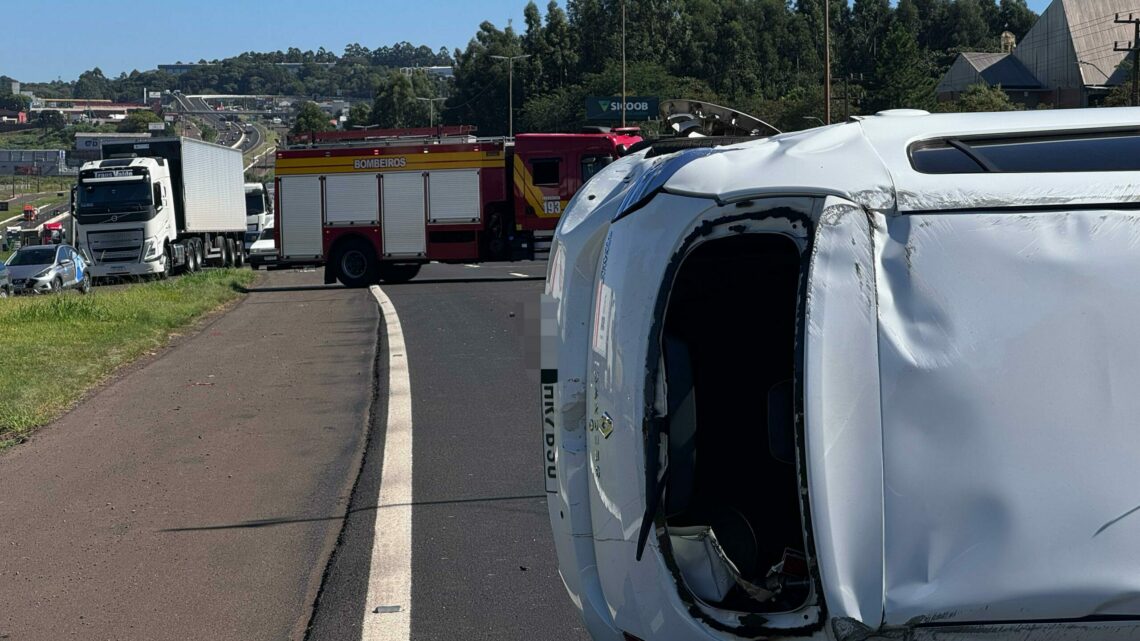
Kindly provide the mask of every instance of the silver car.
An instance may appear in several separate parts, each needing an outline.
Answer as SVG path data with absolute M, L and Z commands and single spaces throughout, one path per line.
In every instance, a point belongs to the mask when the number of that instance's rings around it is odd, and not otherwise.
M 86 260 L 70 245 L 60 244 L 58 245 L 35 245 L 22 247 L 10 256 L 7 263 L 13 293 L 46 293 L 60 291 L 66 288 L 76 288 L 83 294 L 91 290 L 91 277 L 87 270 Z

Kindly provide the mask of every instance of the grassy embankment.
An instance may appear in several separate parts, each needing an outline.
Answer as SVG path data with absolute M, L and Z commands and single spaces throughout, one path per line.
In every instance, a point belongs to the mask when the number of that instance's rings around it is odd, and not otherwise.
M 209 270 L 168 280 L 104 290 L 96 288 L 87 297 L 70 291 L 59 295 L 11 298 L 0 301 L 0 450 L 26 439 L 32 430 L 53 420 L 73 405 L 80 397 L 119 367 L 164 344 L 172 334 L 212 310 L 239 296 L 238 286 L 248 285 L 256 276 L 250 270 Z

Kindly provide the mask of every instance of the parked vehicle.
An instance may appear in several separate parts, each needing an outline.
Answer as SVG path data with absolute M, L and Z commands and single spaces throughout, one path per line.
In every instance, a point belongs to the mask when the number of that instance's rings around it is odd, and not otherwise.
M 246 223 L 246 230 L 244 238 L 244 248 L 248 254 L 252 244 L 256 241 L 273 217 L 268 201 L 264 184 L 260 183 L 245 183 Z
M 1129 391 L 1140 387 L 1140 267 L 1135 246 L 1140 224 L 1140 108 L 971 114 L 893 111 L 827 127 L 723 147 L 712 137 L 681 151 L 650 148 L 618 160 L 593 178 L 570 203 L 554 239 L 543 306 L 542 408 L 547 497 L 561 576 L 594 639 L 757 639 L 1140 639 L 1140 575 L 1135 570 L 1140 524 L 1135 489 L 1140 483 L 1140 397 Z
M 328 132 L 302 136 L 294 141 L 299 146 L 276 153 L 276 224 L 280 263 L 325 265 L 325 282 L 339 281 L 354 288 L 382 281 L 394 282 L 409 280 L 426 261 L 461 262 L 533 257 L 536 243 L 544 234 L 548 240 L 568 200 L 592 175 L 641 140 L 634 129 L 572 134 L 526 134 L 512 139 L 478 139 L 469 135 L 470 127 L 459 126 L 439 129 Z
M 262 267 L 268 267 L 277 264 L 277 252 L 275 244 L 275 232 L 274 227 L 271 223 L 261 233 L 260 237 L 252 244 L 249 254 L 249 262 L 252 268 L 256 270 Z
M 103 160 L 85 163 L 80 170 L 76 194 L 76 242 L 92 259 L 92 273 L 97 277 L 135 275 L 169 276 L 174 270 L 196 271 L 208 262 L 221 266 L 241 266 L 244 262 L 245 209 L 242 156 L 239 150 L 187 138 L 177 138 L 103 144 Z
M 57 245 L 27 245 L 21 247 L 9 257 L 6 263 L 12 293 L 48 293 L 57 292 L 70 288 L 78 289 L 82 293 L 90 292 L 92 284 L 92 278 L 85 259 L 70 245 L 61 244 Z
M 5 262 L 0 262 L 0 298 L 6 298 L 13 294 L 13 287 L 11 281 L 10 273 Z

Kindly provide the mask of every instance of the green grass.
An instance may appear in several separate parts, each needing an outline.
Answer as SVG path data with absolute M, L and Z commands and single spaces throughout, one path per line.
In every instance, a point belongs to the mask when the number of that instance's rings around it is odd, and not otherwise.
M 250 270 L 210 270 L 169 280 L 139 284 L 120 289 L 94 290 L 86 296 L 73 292 L 47 296 L 0 299 L 0 449 L 22 442 L 36 428 L 53 420 L 73 405 L 84 394 L 119 367 L 164 344 L 173 333 L 189 325 L 200 316 L 240 296 L 239 288 L 250 283 L 257 276 Z

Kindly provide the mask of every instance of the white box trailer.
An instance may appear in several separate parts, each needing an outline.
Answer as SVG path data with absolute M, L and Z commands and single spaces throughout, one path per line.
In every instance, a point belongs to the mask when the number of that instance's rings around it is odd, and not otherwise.
M 240 150 L 188 138 L 161 139 L 103 144 L 103 160 L 87 163 L 81 168 L 76 195 L 76 241 L 91 260 L 95 276 L 169 274 L 174 267 L 194 271 L 208 261 L 227 266 L 244 265 L 245 253 L 243 242 L 246 225 L 244 169 Z

